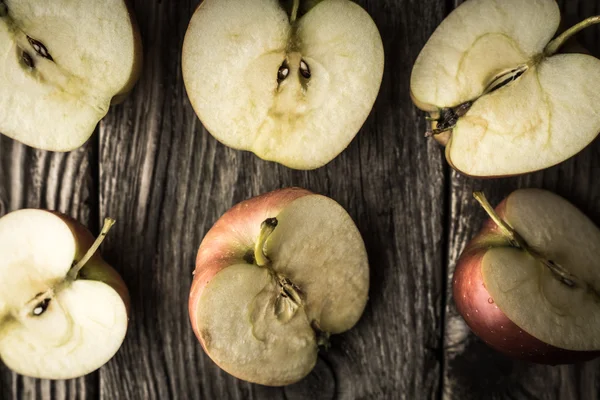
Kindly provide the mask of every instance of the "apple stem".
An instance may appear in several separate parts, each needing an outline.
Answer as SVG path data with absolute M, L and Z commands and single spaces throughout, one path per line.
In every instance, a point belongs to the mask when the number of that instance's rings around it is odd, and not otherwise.
M 595 16 L 587 19 L 572 27 L 564 32 L 548 44 L 544 52 L 545 56 L 551 56 L 557 53 L 560 48 L 573 36 L 582 30 L 595 24 L 600 24 L 600 16 Z
M 261 227 L 260 233 L 257 241 L 255 245 L 254 254 L 256 264 L 260 267 L 264 267 L 270 263 L 270 261 L 267 257 L 264 252 L 264 247 L 267 239 L 272 233 L 278 224 L 278 220 L 275 218 L 269 218 L 262 222 Z
M 116 222 L 113 218 L 106 218 L 102 229 L 99 235 L 80 261 L 76 265 L 72 267 L 68 275 L 71 280 L 76 280 L 78 276 L 80 271 L 93 256 L 96 252 L 104 240 L 109 231 Z
M 299 7 L 300 1 L 301 0 L 293 0 L 293 4 L 290 19 L 290 23 L 292 24 L 296 21 Z
M 568 272 L 565 268 L 554 262 L 548 259 L 530 247 L 526 242 L 507 222 L 500 218 L 485 196 L 482 192 L 474 192 L 473 195 L 489 216 L 496 224 L 500 229 L 504 235 L 510 241 L 511 245 L 526 251 L 537 260 L 540 262 L 559 278 L 562 283 L 570 287 L 580 286 L 584 286 L 576 276 Z
M 473 196 L 479 203 L 489 216 L 500 229 L 504 235 L 508 238 L 512 245 L 518 247 L 523 247 L 522 241 L 513 228 L 506 222 L 498 216 L 494 209 L 489 202 L 483 192 L 474 192 Z

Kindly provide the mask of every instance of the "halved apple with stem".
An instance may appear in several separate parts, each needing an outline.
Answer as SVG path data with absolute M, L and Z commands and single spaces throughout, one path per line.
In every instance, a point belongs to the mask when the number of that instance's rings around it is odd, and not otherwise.
M 568 30 L 553 40 L 560 23 L 560 10 L 555 0 L 469 0 L 461 5 L 448 16 L 431 36 L 415 63 L 411 79 L 411 94 L 416 106 L 430 113 L 433 129 L 427 133 L 446 146 L 446 158 L 455 169 L 468 175 L 482 177 L 516 175 L 543 169 L 559 163 L 573 156 L 594 140 L 600 130 L 600 113 L 596 110 L 600 100 L 600 60 L 586 54 L 556 54 L 563 44 L 576 33 L 593 24 L 600 23 L 600 17 L 592 17 Z
M 113 269 L 97 254 L 97 250 L 114 221 L 108 219 L 96 242 L 88 230 L 76 221 L 64 215 L 42 210 L 28 209 L 9 213 L 0 219 L 0 320 L 0 359 L 15 372 L 32 377 L 51 379 L 68 379 L 82 376 L 99 368 L 115 354 L 123 342 L 127 328 L 129 300 L 127 288 L 117 272 Z
M 141 65 L 141 43 L 134 17 L 124 0 L 54 0 L 50 1 L 28 0 L 0 0 L 0 128 L 0 132 L 27 145 L 41 149 L 55 151 L 69 151 L 80 147 L 92 134 L 97 124 L 107 113 L 111 103 L 120 101 L 131 89 L 139 74 Z
M 270 386 L 279 386 L 296 382 L 308 374 L 316 364 L 319 345 L 327 345 L 329 335 L 343 332 L 355 325 L 363 311 L 368 297 L 369 273 L 367 254 L 361 235 L 347 212 L 334 200 L 300 189 L 283 189 L 242 202 L 223 215 L 206 235 L 199 250 L 189 304 L 190 317 L 194 331 L 206 352 L 220 368 L 241 379 Z
M 491 346 L 512 357 L 545 364 L 561 364 L 588 360 L 600 356 L 600 230 L 582 213 L 568 201 L 550 192 L 536 189 L 516 190 L 494 210 L 481 193 L 474 194 L 491 217 L 482 230 L 465 249 L 456 267 L 453 283 L 454 299 L 458 310 L 475 334 Z
M 384 64 L 384 51 L 379 31 L 368 13 L 357 4 L 349 0 L 293 1 L 286 10 L 278 0 L 204 0 L 192 17 L 183 45 L 182 66 L 184 80 L 188 95 L 197 114 L 208 131 L 221 142 L 233 148 L 252 151 L 261 158 L 278 162 L 295 169 L 313 169 L 325 165 L 345 149 L 360 129 L 373 107 L 382 79 Z

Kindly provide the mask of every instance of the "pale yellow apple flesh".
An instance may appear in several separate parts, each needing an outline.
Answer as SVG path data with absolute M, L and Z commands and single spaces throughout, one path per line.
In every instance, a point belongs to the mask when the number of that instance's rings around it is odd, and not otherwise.
M 317 4 L 298 20 L 293 22 L 277 0 L 205 0 L 195 12 L 185 37 L 182 60 L 183 75 L 188 95 L 197 114 L 208 131 L 220 141 L 233 148 L 252 151 L 261 158 L 278 162 L 292 168 L 312 170 L 329 162 L 345 149 L 364 123 L 376 99 L 382 79 L 384 61 L 383 46 L 377 27 L 364 9 L 349 0 L 325 0 Z
M 141 47 L 139 34 L 132 16 L 124 0 L 108 0 L 104 1 L 86 0 L 77 1 L 65 0 L 42 1 L 30 0 L 1 0 L 0 5 L 0 74 L 2 83 L 0 87 L 0 132 L 10 137 L 33 147 L 55 151 L 69 151 L 79 147 L 91 136 L 99 120 L 105 116 L 113 98 L 119 97 L 130 90 L 138 76 L 141 62 Z
M 580 351 L 600 350 L 600 231 L 584 214 L 563 198 L 547 191 L 530 189 L 516 191 L 508 197 L 503 218 L 525 241 L 531 249 L 560 266 L 573 275 L 572 281 L 566 282 L 530 253 L 513 247 L 494 247 L 486 252 L 482 261 L 482 273 L 485 285 L 496 305 L 521 329 L 543 342 L 561 349 Z
M 349 329 L 359 320 L 367 301 L 369 282 L 368 259 L 361 236 L 350 216 L 335 201 L 320 195 L 307 195 L 295 200 L 277 215 L 271 215 L 279 222 L 265 241 L 263 251 L 269 263 L 261 267 L 256 263 L 236 264 L 222 269 L 204 287 L 195 309 L 196 315 L 192 320 L 206 351 L 220 367 L 238 378 L 267 385 L 277 386 L 296 382 L 308 374 L 316 363 L 319 342 L 327 338 L 330 333 L 339 333 Z
M 84 375 L 102 366 L 116 353 L 124 339 L 128 322 L 126 290 L 117 274 L 98 257 L 93 257 L 76 278 L 69 277 L 70 270 L 86 250 L 78 247 L 89 242 L 87 238 L 76 238 L 72 226 L 56 214 L 41 210 L 22 210 L 8 214 L 0 219 L 0 321 L 0 359 L 15 372 L 33 377 L 53 379 L 68 379 Z
M 600 114 L 595 107 L 600 101 L 600 60 L 588 55 L 578 54 L 548 55 L 548 46 L 560 23 L 559 7 L 554 0 L 525 1 L 517 0 L 470 0 L 457 8 L 435 31 L 416 61 L 411 78 L 411 94 L 418 106 L 438 117 L 442 109 L 452 109 L 469 102 L 473 103 L 467 113 L 454 124 L 445 153 L 450 164 L 463 173 L 473 176 L 499 176 L 521 174 L 546 168 L 564 161 L 579 152 L 595 138 L 600 130 Z M 503 82 L 501 76 L 515 78 L 496 90 L 490 90 Z M 521 75 L 510 74 L 515 70 L 521 70 Z

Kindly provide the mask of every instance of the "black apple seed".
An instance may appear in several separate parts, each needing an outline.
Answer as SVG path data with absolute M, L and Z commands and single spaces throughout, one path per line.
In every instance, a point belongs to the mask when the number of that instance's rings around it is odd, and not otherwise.
M 32 57 L 25 51 L 23 51 L 22 54 L 21 58 L 23 63 L 28 67 L 31 68 L 35 68 L 35 65 Z
M 49 53 L 46 47 L 40 42 L 28 36 L 27 37 L 27 38 L 29 42 L 32 47 L 40 56 L 50 60 L 50 61 L 54 61 L 52 57 Z
M 39 316 L 43 314 L 47 309 L 49 305 L 51 299 L 47 298 L 49 299 L 45 299 L 40 303 L 33 309 L 33 315 L 35 316 Z
M 311 72 L 309 67 L 307 63 L 303 60 L 301 60 L 300 63 L 300 72 L 302 76 L 306 79 L 310 79 L 311 77 Z
M 287 60 L 284 60 L 278 71 L 277 77 L 278 83 L 280 83 L 286 79 L 288 77 L 289 73 L 289 67 L 287 63 Z

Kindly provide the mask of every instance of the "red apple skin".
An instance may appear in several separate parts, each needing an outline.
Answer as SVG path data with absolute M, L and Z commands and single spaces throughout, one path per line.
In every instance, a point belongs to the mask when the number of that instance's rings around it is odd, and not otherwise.
M 127 315 L 130 315 L 130 299 L 128 290 L 119 273 L 115 270 L 103 260 L 99 252 L 96 252 L 81 270 L 79 274 L 79 279 L 98 281 L 102 282 L 110 286 L 119 294 L 125 305 L 127 311 Z M 80 260 L 95 241 L 95 238 L 87 228 L 76 220 L 69 216 L 58 212 L 51 211 L 51 213 L 62 219 L 68 226 L 71 230 L 76 241 L 76 248 L 75 261 Z
M 494 247 L 509 246 L 507 240 L 503 238 L 496 224 L 490 218 L 484 225 L 479 234 L 471 241 L 463 252 L 458 262 L 454 273 L 453 284 L 453 294 L 456 307 L 469 327 L 477 336 L 494 349 L 512 358 L 542 364 L 557 365 L 588 361 L 600 356 L 600 351 L 575 351 L 558 348 L 545 343 L 523 330 L 510 320 L 506 315 L 496 304 L 485 285 L 482 273 L 482 260 L 487 251 Z M 507 199 L 496 208 L 497 215 L 504 219 Z
M 189 300 L 189 314 L 193 329 L 204 350 L 207 351 L 204 341 L 198 329 L 196 318 L 199 301 L 204 288 L 219 271 L 232 265 L 247 263 L 246 258 L 253 253 L 255 242 L 259 235 L 261 224 L 268 218 L 275 217 L 292 202 L 297 199 L 314 193 L 300 188 L 285 188 L 261 195 L 239 203 L 226 212 L 214 225 L 205 236 L 199 248 Z

